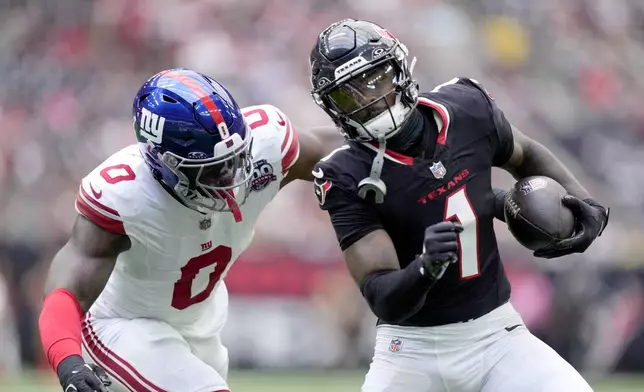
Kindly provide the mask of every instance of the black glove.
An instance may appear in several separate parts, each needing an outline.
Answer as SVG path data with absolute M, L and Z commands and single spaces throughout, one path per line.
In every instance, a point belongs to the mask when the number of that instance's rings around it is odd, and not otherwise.
M 534 257 L 553 258 L 564 256 L 573 253 L 582 253 L 588 248 L 597 237 L 601 235 L 608 222 L 610 210 L 602 206 L 592 199 L 580 200 L 573 196 L 567 195 L 562 200 L 564 204 L 572 211 L 575 217 L 575 230 L 570 238 L 564 239 L 556 242 L 547 247 L 534 252 Z
M 464 230 L 460 223 L 447 221 L 435 224 L 426 228 L 425 232 L 423 253 L 421 257 L 423 261 L 423 267 L 420 272 L 425 276 L 433 280 L 437 280 L 441 278 L 449 265 L 458 261 L 458 234 Z
M 57 373 L 62 387 L 65 392 L 108 392 L 107 387 L 112 383 L 103 369 L 93 364 L 87 364 L 79 355 L 73 355 L 63 360 L 59 365 L 57 369 Z

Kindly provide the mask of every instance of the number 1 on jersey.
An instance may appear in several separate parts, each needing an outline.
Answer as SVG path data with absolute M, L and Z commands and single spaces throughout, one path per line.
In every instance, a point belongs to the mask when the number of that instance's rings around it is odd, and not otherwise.
M 478 255 L 478 223 L 476 214 L 468 198 L 465 187 L 463 187 L 446 197 L 445 216 L 444 220 L 449 221 L 455 219 L 459 221 L 463 226 L 464 230 L 459 235 L 459 261 L 461 280 L 477 277 L 480 273 Z

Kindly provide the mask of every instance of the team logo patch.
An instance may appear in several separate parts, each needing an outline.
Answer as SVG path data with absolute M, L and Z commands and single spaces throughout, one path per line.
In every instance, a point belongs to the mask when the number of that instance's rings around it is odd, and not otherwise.
M 253 174 L 253 178 L 251 182 L 251 190 L 256 191 L 260 191 L 267 187 L 270 183 L 277 180 L 277 178 L 274 174 L 273 167 L 265 160 L 258 160 L 254 165 Z
M 401 340 L 397 338 L 393 338 L 390 343 L 389 347 L 389 351 L 393 353 L 397 353 L 401 351 L 402 349 L 403 344 L 402 340 Z
M 164 128 L 164 125 L 166 120 L 165 118 L 154 113 L 145 108 L 141 108 L 141 115 L 138 129 L 140 136 L 144 138 L 153 143 L 159 144 L 162 140 Z
M 521 185 L 519 191 L 523 193 L 523 195 L 527 195 L 539 189 L 543 189 L 547 186 L 547 182 L 545 179 L 541 178 L 536 178 L 528 181 L 522 184 Z
M 328 191 L 331 189 L 332 185 L 331 181 L 327 180 L 322 181 L 322 180 L 317 179 L 314 181 L 315 189 L 315 193 L 318 199 L 320 205 L 324 205 Z
M 442 179 L 447 173 L 447 171 L 442 162 L 438 161 L 439 162 L 435 162 L 430 165 L 430 170 L 434 176 L 434 177 L 438 179 Z

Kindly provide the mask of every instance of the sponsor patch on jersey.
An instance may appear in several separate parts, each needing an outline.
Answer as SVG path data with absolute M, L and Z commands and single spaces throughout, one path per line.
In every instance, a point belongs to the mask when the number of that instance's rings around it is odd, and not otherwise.
M 438 179 L 442 179 L 447 173 L 447 171 L 441 161 L 437 161 L 439 162 L 435 162 L 430 165 L 430 170 L 434 176 L 434 177 Z
M 539 189 L 541 189 L 546 188 L 547 184 L 546 180 L 542 178 L 536 178 L 531 180 L 530 180 L 522 184 L 519 190 L 524 194 L 522 195 L 527 195 Z
M 393 353 L 399 353 L 402 349 L 403 344 L 402 340 L 401 340 L 397 338 L 393 338 L 390 343 L 389 347 L 389 351 Z
M 254 163 L 253 176 L 251 183 L 251 191 L 260 191 L 264 189 L 272 182 L 278 180 L 274 173 L 272 165 L 265 160 L 260 160 Z
M 318 199 L 318 201 L 320 205 L 324 205 L 328 191 L 331 189 L 332 185 L 331 181 L 327 180 L 322 181 L 321 179 L 315 179 L 314 181 L 315 189 L 315 193 Z

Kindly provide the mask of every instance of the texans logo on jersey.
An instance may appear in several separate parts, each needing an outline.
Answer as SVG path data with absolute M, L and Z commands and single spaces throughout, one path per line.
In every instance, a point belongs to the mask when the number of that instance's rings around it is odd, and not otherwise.
M 327 180 L 321 181 L 323 180 L 317 179 L 314 181 L 315 187 L 315 193 L 318 199 L 320 205 L 324 205 L 328 191 L 331 189 L 332 185 L 331 181 Z

